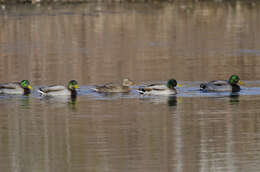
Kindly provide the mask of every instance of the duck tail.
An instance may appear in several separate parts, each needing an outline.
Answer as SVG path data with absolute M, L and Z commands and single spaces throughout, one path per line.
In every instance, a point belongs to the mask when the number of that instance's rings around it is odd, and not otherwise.
M 99 92 L 99 90 L 95 87 L 96 88 L 92 88 L 90 89 L 96 92 Z
M 42 96 L 46 95 L 46 94 L 40 87 L 38 90 L 38 93 Z
M 200 84 L 201 91 L 202 90 L 206 89 L 207 85 L 204 83 Z
M 145 89 L 143 88 L 138 88 L 138 90 L 137 90 L 140 94 L 144 94 L 145 93 Z

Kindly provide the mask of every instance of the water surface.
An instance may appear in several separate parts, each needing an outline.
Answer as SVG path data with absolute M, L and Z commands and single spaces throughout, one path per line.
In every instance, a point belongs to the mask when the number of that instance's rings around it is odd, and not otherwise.
M 213 171 L 230 172 L 259 171 L 260 149 L 260 125 L 259 121 L 260 99 L 260 37 L 258 33 L 260 9 L 259 2 L 238 2 L 229 3 L 207 2 L 143 3 L 91 3 L 75 5 L 36 5 L 7 6 L 0 10 L 0 82 L 8 82 L 28 79 L 36 90 L 40 86 L 55 84 L 66 85 L 69 80 L 74 79 L 80 83 L 79 94 L 76 99 L 64 98 L 41 98 L 35 90 L 30 96 L 14 96 L 0 95 L 0 170 L 7 172 L 21 171 L 32 172 L 38 171 L 63 172 L 110 171 L 117 172 L 128 171 L 143 172 L 174 171 L 179 172 L 202 171 Z M 198 90 L 200 82 L 217 79 L 228 79 L 231 74 L 237 74 L 245 82 L 239 94 L 222 93 L 203 93 Z M 173 76 L 184 86 L 178 89 L 179 94 L 175 96 L 140 96 L 135 89 L 139 86 L 155 82 L 164 83 Z M 108 82 L 120 82 L 125 76 L 137 82 L 130 94 L 99 94 L 92 91 L 93 85 Z

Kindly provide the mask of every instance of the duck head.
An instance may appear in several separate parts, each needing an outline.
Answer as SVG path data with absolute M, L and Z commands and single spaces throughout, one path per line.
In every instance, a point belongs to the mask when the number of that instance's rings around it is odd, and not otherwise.
M 68 89 L 72 91 L 77 89 L 78 88 L 78 84 L 76 80 L 72 80 L 70 81 L 69 81 L 68 85 Z
M 167 83 L 167 87 L 171 89 L 174 89 L 176 86 L 181 87 L 183 86 L 179 84 L 178 84 L 176 80 L 174 79 L 169 79 Z
M 24 94 L 26 95 L 30 94 L 31 90 L 33 89 L 30 84 L 28 80 L 22 80 L 19 84 L 21 88 L 25 89 L 24 90 Z
M 232 85 L 237 85 L 235 84 L 241 85 L 244 83 L 240 80 L 239 76 L 235 75 L 233 75 L 229 78 L 228 82 Z
M 22 80 L 19 84 L 23 89 L 27 89 L 32 90 L 32 88 L 28 80 Z
M 125 86 L 130 86 L 134 85 L 134 82 L 126 78 L 124 79 L 123 80 L 122 85 Z

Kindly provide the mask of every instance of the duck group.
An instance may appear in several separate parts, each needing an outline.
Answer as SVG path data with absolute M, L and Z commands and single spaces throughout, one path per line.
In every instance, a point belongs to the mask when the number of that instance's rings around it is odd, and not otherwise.
M 228 80 L 215 80 L 204 83 L 201 83 L 199 89 L 203 92 L 240 92 L 240 87 L 243 83 L 237 75 L 231 75 Z M 139 87 L 136 91 L 142 95 L 176 95 L 177 93 L 176 87 L 181 87 L 183 86 L 177 83 L 176 79 L 172 78 L 167 81 L 167 84 L 161 84 L 155 83 Z M 79 89 L 77 80 L 70 80 L 66 86 L 60 85 L 53 85 L 41 87 L 36 90 L 42 96 L 73 96 L 73 97 L 77 96 L 77 90 Z M 135 85 L 132 80 L 125 78 L 121 84 L 108 83 L 101 85 L 96 85 L 92 90 L 98 93 L 129 93 L 131 90 L 131 86 Z M 33 89 L 28 80 L 23 80 L 19 82 L 4 83 L 0 85 L 0 94 L 14 94 L 29 95 Z

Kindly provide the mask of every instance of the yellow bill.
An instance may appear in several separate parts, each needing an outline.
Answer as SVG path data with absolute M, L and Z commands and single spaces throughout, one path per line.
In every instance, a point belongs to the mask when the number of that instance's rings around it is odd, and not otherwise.
M 177 87 L 182 87 L 182 85 L 181 84 L 177 84 Z
M 29 85 L 26 87 L 31 90 L 34 89 Z

